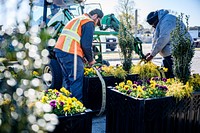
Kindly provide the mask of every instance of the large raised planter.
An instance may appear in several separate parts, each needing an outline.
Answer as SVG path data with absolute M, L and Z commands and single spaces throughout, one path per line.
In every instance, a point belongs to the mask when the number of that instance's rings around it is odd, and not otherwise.
M 56 125 L 55 131 L 54 129 L 53 133 L 91 133 L 92 131 L 92 112 L 89 108 L 87 111 L 86 109 L 86 112 L 78 114 L 77 114 L 70 116 L 58 116 L 59 123 L 60 124 Z
M 107 92 L 107 102 L 106 125 L 106 132 L 109 133 L 200 133 L 200 92 L 194 92 L 191 98 L 185 98 L 179 101 L 172 97 L 153 98 L 149 99 L 136 99 L 125 95 L 113 89 L 109 89 Z
M 97 77 L 84 77 L 83 88 L 83 100 L 84 106 L 87 106 L 85 107 L 92 109 L 95 113 L 95 111 L 99 111 L 101 107 L 102 101 L 102 85 L 100 79 Z M 108 77 L 103 77 L 104 81 L 105 81 L 106 87 L 107 89 L 107 86 L 114 86 L 116 82 L 117 83 L 121 81 L 121 80 L 118 79 L 113 77 L 114 76 L 110 76 Z
M 100 80 L 99 77 L 84 77 L 83 88 L 83 100 L 84 106 L 93 110 L 94 111 L 99 111 L 101 107 L 102 101 L 102 85 Z M 107 76 L 109 77 L 103 77 L 104 80 L 106 85 L 106 90 L 108 86 L 115 86 L 115 83 L 119 83 L 123 81 L 123 79 L 116 78 L 112 76 Z M 127 78 L 133 81 L 137 80 L 138 79 L 138 75 L 128 75 L 128 77 Z

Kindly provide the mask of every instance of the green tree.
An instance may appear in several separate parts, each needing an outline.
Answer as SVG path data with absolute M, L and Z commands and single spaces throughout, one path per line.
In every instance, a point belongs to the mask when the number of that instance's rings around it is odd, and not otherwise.
M 182 14 L 178 16 L 176 24 L 176 28 L 173 30 L 171 34 L 171 38 L 172 42 L 171 41 L 172 47 L 172 54 L 174 61 L 174 67 L 173 65 L 175 77 L 179 78 L 183 83 L 186 83 L 188 81 L 191 74 L 191 61 L 194 55 L 194 47 L 191 42 L 190 37 L 191 36 L 187 36 L 186 38 L 186 34 L 188 34 L 188 21 L 189 17 L 187 16 L 185 17 L 187 26 L 186 29 L 182 24 L 181 22 L 183 21 L 183 14 Z
M 119 2 L 119 6 L 120 16 L 119 14 L 120 24 L 119 34 L 118 36 L 119 44 L 121 51 L 121 55 L 122 53 L 123 60 L 122 65 L 123 63 L 123 69 L 128 72 L 130 71 L 132 64 L 132 56 L 134 49 L 134 16 L 134 1 L 130 0 L 120 0 Z

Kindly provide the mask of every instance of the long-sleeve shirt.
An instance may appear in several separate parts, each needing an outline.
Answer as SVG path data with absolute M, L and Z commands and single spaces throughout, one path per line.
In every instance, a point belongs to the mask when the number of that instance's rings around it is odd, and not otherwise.
M 94 31 L 95 29 L 94 22 L 87 22 L 89 23 L 84 23 L 86 24 L 82 25 L 82 34 L 80 42 L 82 49 L 85 55 L 85 57 L 89 63 L 90 62 L 94 59 L 93 58 L 92 46 L 93 38 Z
M 166 10 L 161 9 L 161 10 L 158 11 L 158 14 L 159 22 L 156 27 L 153 38 L 153 42 L 151 54 L 152 56 L 156 56 L 159 53 L 161 56 L 166 57 L 170 55 L 171 55 L 172 47 L 170 44 L 170 39 L 171 39 L 170 35 L 172 31 L 176 28 L 176 16 L 175 16 L 171 14 Z M 182 29 L 185 29 L 186 28 L 183 22 L 181 22 L 182 27 L 185 27 Z M 185 36 L 190 37 L 191 40 L 191 37 L 189 33 L 185 34 Z

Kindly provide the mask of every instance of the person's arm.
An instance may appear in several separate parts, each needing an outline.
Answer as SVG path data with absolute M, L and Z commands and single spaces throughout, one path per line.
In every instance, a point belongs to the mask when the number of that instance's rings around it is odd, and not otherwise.
M 159 36 L 155 41 L 155 43 L 151 53 L 151 57 L 152 55 L 153 57 L 157 55 L 169 42 L 170 40 L 170 34 L 175 27 L 176 25 L 176 21 L 175 21 L 172 19 L 168 20 L 166 20 L 160 24 Z
M 83 25 L 82 26 L 82 31 L 81 42 L 81 46 L 85 55 L 85 57 L 89 63 L 93 61 L 94 60 L 93 55 L 92 47 L 93 37 L 94 31 L 95 29 L 94 24 L 93 22 L 89 22 Z

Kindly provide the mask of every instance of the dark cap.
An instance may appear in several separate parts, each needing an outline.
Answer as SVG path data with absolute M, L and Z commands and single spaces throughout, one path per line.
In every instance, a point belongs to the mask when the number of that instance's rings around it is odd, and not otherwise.
M 154 12 L 150 12 L 147 17 L 147 22 L 151 25 L 156 21 L 158 20 L 158 12 L 156 11 Z
M 102 11 L 102 10 L 96 8 L 96 9 L 91 10 L 89 13 L 91 16 L 95 14 L 97 14 L 100 19 L 102 19 L 104 15 Z M 99 26 L 101 26 L 101 22 L 99 20 L 97 24 Z

